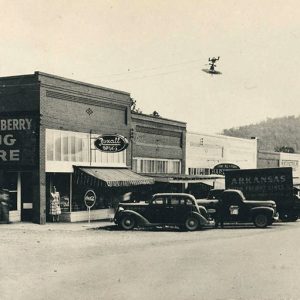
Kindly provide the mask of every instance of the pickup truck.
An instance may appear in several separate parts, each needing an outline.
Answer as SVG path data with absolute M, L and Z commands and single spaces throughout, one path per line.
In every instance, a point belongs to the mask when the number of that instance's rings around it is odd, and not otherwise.
M 198 199 L 196 200 L 198 204 L 206 208 L 211 217 L 216 220 L 217 214 L 217 210 L 220 209 L 223 214 L 223 219 L 224 223 L 246 223 L 253 222 L 254 225 L 259 228 L 264 228 L 273 223 L 273 221 L 278 219 L 278 215 L 276 211 L 276 203 L 271 200 L 258 201 L 254 200 L 247 200 L 241 191 L 232 189 L 228 189 L 226 190 L 211 190 L 210 193 L 206 199 Z
M 291 167 L 281 167 L 277 168 L 244 169 L 230 170 L 225 171 L 225 189 L 237 189 L 242 191 L 246 198 L 251 200 L 253 199 L 261 201 L 268 199 L 272 199 L 277 205 L 276 209 L 279 214 L 279 218 L 283 221 L 296 221 L 300 215 L 300 200 L 295 193 L 295 188 L 293 188 L 293 171 Z
M 177 226 L 186 230 L 192 231 L 196 230 L 202 226 L 210 223 L 206 217 L 207 213 L 205 208 L 197 205 L 196 199 L 192 195 L 183 193 L 161 193 L 157 194 L 154 194 L 150 200 L 142 202 L 120 203 L 117 209 L 114 217 L 114 221 L 121 229 L 130 230 L 136 227 L 163 226 L 168 225 Z

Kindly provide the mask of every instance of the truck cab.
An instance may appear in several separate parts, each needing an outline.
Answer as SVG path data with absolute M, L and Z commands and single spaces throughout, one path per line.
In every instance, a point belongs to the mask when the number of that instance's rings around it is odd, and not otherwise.
M 271 200 L 258 201 L 254 200 L 247 200 L 244 195 L 240 190 L 231 189 L 227 189 L 220 192 L 217 199 L 198 199 L 197 201 L 198 205 L 203 205 L 209 213 L 212 209 L 216 209 L 212 217 L 216 220 L 217 216 L 221 214 L 224 223 L 247 223 L 252 222 L 256 227 L 263 228 L 273 223 L 273 221 L 278 219 L 276 208 L 276 203 Z

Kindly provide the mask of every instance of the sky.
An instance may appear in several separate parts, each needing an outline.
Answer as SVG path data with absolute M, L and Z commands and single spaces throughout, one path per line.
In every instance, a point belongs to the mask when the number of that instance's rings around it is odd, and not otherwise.
M 223 129 L 258 123 L 267 119 L 300 114 L 300 1 L 294 0 L 130 0 L 0 0 L 1 45 L 0 50 L 0 76 L 9 76 L 33 73 L 39 71 L 106 87 L 129 92 L 140 110 L 147 115 L 157 110 L 161 117 L 186 122 L 188 130 L 208 134 L 221 133 Z M 201 70 L 208 67 L 208 57 L 221 56 L 216 68 L 223 75 L 211 75 Z

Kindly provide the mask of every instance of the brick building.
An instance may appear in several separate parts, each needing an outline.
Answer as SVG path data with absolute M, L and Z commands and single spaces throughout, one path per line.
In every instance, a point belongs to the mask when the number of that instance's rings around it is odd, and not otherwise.
M 117 197 L 131 188 L 138 186 L 152 184 L 154 180 L 137 175 L 129 170 L 131 166 L 132 152 L 130 140 L 131 118 L 131 99 L 128 93 L 72 80 L 39 72 L 33 74 L 0 78 L 0 105 L 1 109 L 0 118 L 0 185 L 10 190 L 11 200 L 11 221 L 32 221 L 43 225 L 49 218 L 49 194 L 55 188 L 59 192 L 61 197 L 62 219 L 68 221 L 77 221 L 87 219 L 86 209 L 84 199 L 85 192 L 90 189 L 94 189 L 97 199 L 91 213 L 91 218 L 97 219 L 107 217 L 109 213 L 109 207 L 113 206 Z M 117 152 L 100 152 L 94 146 L 94 142 L 99 135 L 117 135 L 130 141 L 127 150 Z
M 169 185 L 169 178 L 183 174 L 184 174 L 186 166 L 185 164 L 186 158 L 186 123 L 179 121 L 137 113 L 132 113 L 132 127 L 134 139 L 132 139 L 133 149 L 132 167 L 134 171 L 140 174 L 150 176 L 155 179 L 155 184 L 152 188 L 152 192 L 174 191 L 178 191 L 179 187 L 173 184 Z

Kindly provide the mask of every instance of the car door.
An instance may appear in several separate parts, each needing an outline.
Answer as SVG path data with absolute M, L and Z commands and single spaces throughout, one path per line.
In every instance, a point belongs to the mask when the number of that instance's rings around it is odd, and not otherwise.
M 178 215 L 180 212 L 180 200 L 177 196 L 171 195 L 166 198 L 166 204 L 163 217 L 164 219 L 164 223 L 169 224 L 171 224 L 178 223 L 177 218 L 178 220 Z
M 225 208 L 226 212 L 225 211 L 226 216 L 225 220 L 229 221 L 236 222 L 244 221 L 245 219 L 246 214 L 245 210 L 245 206 L 241 199 L 239 195 L 234 193 L 230 193 L 226 194 L 226 204 Z
M 165 222 L 164 221 L 164 213 L 166 205 L 166 201 L 165 197 L 159 196 L 161 197 L 157 197 L 151 200 L 145 211 L 144 217 L 151 223 L 156 224 Z

